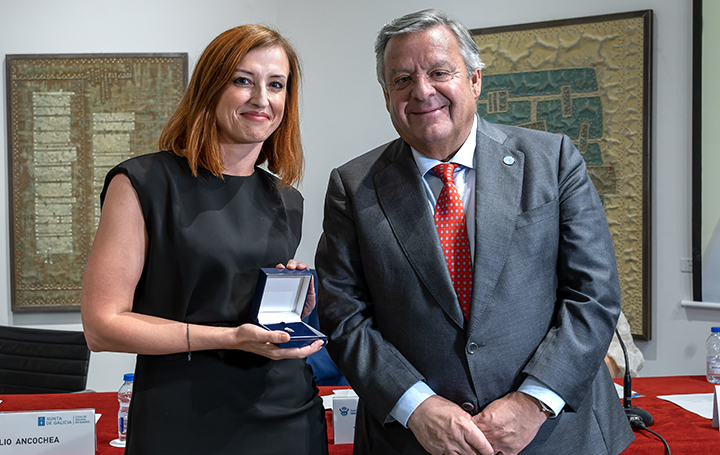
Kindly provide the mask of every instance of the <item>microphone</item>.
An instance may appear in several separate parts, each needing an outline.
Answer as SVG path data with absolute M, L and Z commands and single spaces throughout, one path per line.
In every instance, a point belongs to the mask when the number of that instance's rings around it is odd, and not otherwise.
M 652 415 L 647 411 L 632 405 L 632 396 L 631 376 L 629 366 L 628 352 L 620 334 L 616 327 L 615 332 L 618 338 L 624 356 L 625 366 L 625 373 L 623 379 L 623 387 L 624 391 L 623 406 L 627 417 L 632 427 L 642 428 L 652 425 L 654 421 Z

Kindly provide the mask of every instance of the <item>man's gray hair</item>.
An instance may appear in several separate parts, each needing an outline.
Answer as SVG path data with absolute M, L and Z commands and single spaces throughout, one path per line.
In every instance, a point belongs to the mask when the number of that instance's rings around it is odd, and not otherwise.
M 471 78 L 474 72 L 485 67 L 479 56 L 479 50 L 474 40 L 465 26 L 459 22 L 448 17 L 444 12 L 433 9 L 427 9 L 400 17 L 384 25 L 379 32 L 375 43 L 376 65 L 377 78 L 383 89 L 387 94 L 387 87 L 384 72 L 384 55 L 388 40 L 397 35 L 428 30 L 437 26 L 445 26 L 454 34 L 458 41 L 461 54 L 464 59 L 467 70 L 468 77 Z

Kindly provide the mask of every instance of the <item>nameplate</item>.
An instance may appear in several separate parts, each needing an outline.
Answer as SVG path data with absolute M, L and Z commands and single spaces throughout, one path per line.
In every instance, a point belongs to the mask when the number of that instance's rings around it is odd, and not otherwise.
M 720 401 L 719 399 L 720 391 L 720 385 L 716 385 L 714 388 L 713 404 L 713 408 L 712 427 L 715 428 L 719 428 Z
M 352 389 L 342 389 L 340 390 L 335 390 L 332 397 L 333 415 L 333 442 L 335 445 L 344 444 L 352 444 L 354 441 L 354 431 L 359 397 Z
M 94 455 L 96 447 L 95 424 L 95 409 L 77 409 L 77 410 L 0 412 L 0 455 L 43 455 L 47 454 L 60 455 Z

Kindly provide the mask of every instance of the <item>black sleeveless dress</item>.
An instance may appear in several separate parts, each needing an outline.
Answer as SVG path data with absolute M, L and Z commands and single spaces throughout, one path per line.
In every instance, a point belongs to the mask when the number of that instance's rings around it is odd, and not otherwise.
M 259 269 L 286 262 L 293 257 L 300 240 L 303 199 L 294 188 L 280 187 L 277 178 L 259 168 L 249 177 L 225 176 L 220 178 L 201 168 L 193 178 L 186 159 L 168 152 L 159 152 L 130 159 L 111 170 L 106 177 L 102 200 L 110 180 L 119 173 L 127 174 L 139 198 L 148 234 L 148 257 L 134 296 L 133 311 L 178 321 L 217 326 L 234 326 L 251 321 L 250 307 Z M 327 454 L 327 437 L 324 411 L 314 383 L 311 369 L 303 359 L 274 361 L 245 351 L 215 350 L 193 352 L 190 362 L 186 353 L 158 356 L 138 355 L 129 417 L 126 455 L 190 454 Z

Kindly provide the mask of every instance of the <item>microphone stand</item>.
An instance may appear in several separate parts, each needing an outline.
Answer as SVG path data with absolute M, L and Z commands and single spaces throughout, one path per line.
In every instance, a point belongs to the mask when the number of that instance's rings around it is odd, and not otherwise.
M 652 415 L 647 411 L 632 405 L 632 393 L 631 376 L 629 368 L 629 361 L 627 349 L 617 328 L 615 330 L 622 350 L 624 355 L 625 365 L 625 373 L 623 379 L 623 388 L 624 392 L 623 405 L 626 415 L 632 427 L 642 428 L 652 425 L 654 421 Z

